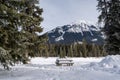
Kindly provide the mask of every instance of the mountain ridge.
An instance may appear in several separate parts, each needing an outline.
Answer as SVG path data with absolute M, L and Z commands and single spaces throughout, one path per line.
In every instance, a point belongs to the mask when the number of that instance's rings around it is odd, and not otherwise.
M 48 32 L 47 32 L 49 40 L 49 43 L 54 44 L 71 44 L 75 42 L 82 42 L 83 39 L 85 39 L 87 43 L 103 44 L 104 43 L 103 40 L 103 35 L 100 31 L 100 28 L 99 27 L 92 24 L 89 24 L 85 22 L 78 22 L 80 23 L 76 23 L 68 24 L 63 26 L 59 26 Z

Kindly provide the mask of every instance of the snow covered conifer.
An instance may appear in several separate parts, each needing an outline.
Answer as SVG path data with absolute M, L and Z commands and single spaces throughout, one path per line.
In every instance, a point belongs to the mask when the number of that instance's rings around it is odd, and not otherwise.
M 34 51 L 38 48 L 36 47 L 40 47 L 41 46 L 37 44 L 40 44 L 44 42 L 45 37 L 43 37 L 45 36 L 39 36 L 35 33 L 38 32 L 42 32 L 42 28 L 40 26 L 41 21 L 43 20 L 41 16 L 42 11 L 43 11 L 39 6 L 38 4 L 39 0 L 0 0 L 0 42 L 0 47 L 3 47 L 0 49 L 5 50 L 10 52 L 6 55 L 8 55 L 12 57 L 12 59 L 9 59 L 9 61 L 14 62 L 19 61 L 26 62 L 27 59 L 28 61 L 29 53 L 34 53 Z M 7 62 L 4 63 L 7 64 Z M 6 59 L 5 57 L 4 59 Z
M 105 45 L 105 49 L 107 53 L 111 55 L 116 54 L 120 54 L 120 0 L 98 0 L 98 9 L 101 13 L 100 17 L 99 15 L 99 20 L 104 22 L 104 26 L 103 30 L 106 36 Z

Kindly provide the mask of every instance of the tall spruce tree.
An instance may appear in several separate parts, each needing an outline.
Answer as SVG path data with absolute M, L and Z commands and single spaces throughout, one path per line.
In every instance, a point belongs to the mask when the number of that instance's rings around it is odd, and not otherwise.
M 0 57 L 0 63 L 5 65 L 6 66 L 7 66 L 17 61 L 21 61 L 25 63 L 26 60 L 28 60 L 28 57 L 29 53 L 36 53 L 34 52 L 38 46 L 39 47 L 41 46 L 36 44 L 40 44 L 45 41 L 43 40 L 46 38 L 41 38 L 44 36 L 39 36 L 35 33 L 38 32 L 42 32 L 42 28 L 40 26 L 41 21 L 43 20 L 41 16 L 41 14 L 43 10 L 37 5 L 39 0 L 0 0 L 0 55 L 3 55 L 1 56 Z
M 105 49 L 107 53 L 111 55 L 116 54 L 120 54 L 120 0 L 98 0 L 98 9 L 101 13 L 101 15 L 99 17 L 99 21 L 103 21 L 104 22 L 104 26 L 103 30 L 106 36 L 105 45 Z

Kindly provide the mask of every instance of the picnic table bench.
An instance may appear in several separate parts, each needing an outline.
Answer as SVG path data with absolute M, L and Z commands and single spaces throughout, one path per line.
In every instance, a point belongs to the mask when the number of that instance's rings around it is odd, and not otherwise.
M 68 66 L 72 66 L 74 64 L 72 59 L 61 58 L 56 60 L 56 65 L 59 66 L 65 65 Z

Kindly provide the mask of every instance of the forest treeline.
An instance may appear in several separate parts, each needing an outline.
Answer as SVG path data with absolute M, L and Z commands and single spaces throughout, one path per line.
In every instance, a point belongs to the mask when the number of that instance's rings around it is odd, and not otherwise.
M 87 44 L 84 40 L 82 44 L 77 43 L 71 44 L 47 44 L 46 43 L 45 48 L 42 49 L 37 51 L 35 56 L 35 54 L 34 54 L 30 54 L 31 57 L 33 55 L 33 57 L 37 56 L 42 57 L 62 57 L 62 58 L 67 56 L 68 57 L 98 57 L 105 56 L 108 54 L 104 51 L 103 46 L 104 45 L 89 44 Z

